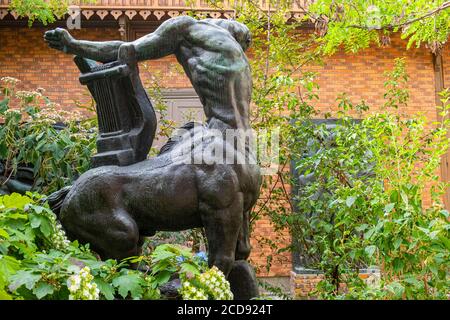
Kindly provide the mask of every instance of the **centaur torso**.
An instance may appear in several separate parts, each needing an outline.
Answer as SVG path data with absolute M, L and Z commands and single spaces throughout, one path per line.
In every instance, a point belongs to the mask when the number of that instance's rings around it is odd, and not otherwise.
M 190 27 L 175 54 L 178 61 L 183 67 L 199 97 L 203 105 L 206 116 L 212 128 L 218 127 L 217 120 L 224 122 L 230 128 L 249 129 L 248 113 L 251 96 L 251 73 L 248 61 L 241 47 L 227 30 L 211 23 L 200 21 Z

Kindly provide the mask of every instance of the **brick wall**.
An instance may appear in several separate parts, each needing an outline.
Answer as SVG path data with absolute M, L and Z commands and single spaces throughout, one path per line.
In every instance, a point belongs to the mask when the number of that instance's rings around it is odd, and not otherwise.
M 31 90 L 38 87 L 44 88 L 48 97 L 53 101 L 61 104 L 62 108 L 69 108 L 74 105 L 74 100 L 85 102 L 90 100 L 87 89 L 78 82 L 79 71 L 70 56 L 49 48 L 43 40 L 43 33 L 51 28 L 0 27 L 0 76 L 12 76 L 21 80 L 20 88 Z M 174 88 L 191 87 L 188 78 L 180 72 L 175 57 L 168 57 L 156 61 L 146 62 L 141 71 L 143 82 L 152 81 L 150 74 L 161 75 L 162 86 Z M 75 30 L 71 32 L 74 37 L 87 40 L 120 40 L 120 35 L 117 28 L 89 28 L 80 30 Z
M 43 33 L 48 29 L 40 28 L 0 27 L 0 76 L 11 76 L 22 80 L 20 88 L 31 90 L 38 87 L 46 88 L 46 93 L 50 99 L 58 103 L 67 108 L 73 105 L 74 99 L 87 101 L 87 90 L 79 84 L 78 79 L 79 72 L 73 61 L 71 56 L 62 54 L 54 50 L 49 49 L 43 39 Z M 119 35 L 115 30 L 102 28 L 76 31 L 74 35 L 82 38 L 91 40 L 100 39 L 118 39 Z
M 355 103 L 363 99 L 371 106 L 379 106 L 383 105 L 384 79 L 383 72 L 392 68 L 394 57 L 406 57 L 408 72 L 411 78 L 409 83 L 411 97 L 409 107 L 402 112 L 411 113 L 424 112 L 430 120 L 435 119 L 436 115 L 434 96 L 434 74 L 431 54 L 426 49 L 415 49 L 405 50 L 405 42 L 394 36 L 391 45 L 386 48 L 370 48 L 355 54 L 339 53 L 327 59 L 324 66 L 311 67 L 311 70 L 320 71 L 318 82 L 321 88 L 318 106 L 324 112 L 336 105 L 335 100 L 339 93 L 346 91 Z M 43 87 L 50 99 L 61 104 L 62 108 L 69 108 L 74 105 L 73 100 L 90 101 L 86 89 L 78 83 L 78 70 L 69 56 L 48 48 L 42 38 L 45 28 L 0 27 L 0 76 L 12 76 L 22 80 L 21 87 L 27 89 Z M 262 238 L 269 237 L 277 248 L 291 240 L 286 233 L 275 234 L 268 218 L 263 218 L 258 221 L 253 233 L 252 245 L 254 249 L 251 258 L 254 263 L 260 267 L 259 276 L 288 276 L 291 269 L 291 259 L 289 254 L 273 257 L 271 272 L 264 272 L 264 266 L 272 252 L 271 246 L 261 241 Z M 174 57 L 168 57 L 155 61 L 150 61 L 142 64 L 141 73 L 144 83 L 151 81 L 155 74 L 165 88 L 183 88 L 190 87 L 189 80 L 181 71 Z M 111 40 L 120 38 L 117 28 L 90 28 L 72 32 L 75 37 L 92 40 Z M 450 63 L 450 49 L 444 48 L 444 65 Z M 446 86 L 450 83 L 450 72 L 444 68 Z
M 444 48 L 442 52 L 443 62 L 444 67 L 443 71 L 444 75 L 444 85 L 446 88 L 450 88 L 450 68 L 448 67 L 450 64 L 450 45 L 447 44 Z
M 409 85 L 410 95 L 410 100 L 408 108 L 400 111 L 408 114 L 420 112 L 424 112 L 430 120 L 435 119 L 436 115 L 434 96 L 434 90 L 435 86 L 434 79 L 432 55 L 428 50 L 412 48 L 406 51 L 406 41 L 401 40 L 398 36 L 393 36 L 389 47 L 381 48 L 375 47 L 363 50 L 355 54 L 340 52 L 326 59 L 324 67 L 312 67 L 312 71 L 320 71 L 318 82 L 320 86 L 320 100 L 317 105 L 323 112 L 330 111 L 329 104 L 336 106 L 335 100 L 338 94 L 344 92 L 348 93 L 349 98 L 354 102 L 365 100 L 368 105 L 372 107 L 382 106 L 384 102 L 383 95 L 385 91 L 383 84 L 385 80 L 384 72 L 393 68 L 395 58 L 403 57 L 406 59 L 407 71 L 410 77 Z
M 290 274 L 290 282 L 291 296 L 297 299 L 317 299 L 313 293 L 320 281 L 324 280 L 324 274 L 311 272 L 302 274 L 297 274 L 291 271 Z M 359 277 L 369 285 L 372 283 L 377 283 L 380 278 L 380 274 L 378 270 L 367 270 L 358 274 Z M 348 292 L 346 284 L 342 283 L 339 286 L 339 293 Z

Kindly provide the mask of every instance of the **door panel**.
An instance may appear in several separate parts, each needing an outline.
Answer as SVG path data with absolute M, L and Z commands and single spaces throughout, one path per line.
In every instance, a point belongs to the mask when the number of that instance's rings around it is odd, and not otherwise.
M 190 88 L 188 89 L 168 89 L 162 91 L 163 99 L 167 106 L 167 119 L 175 122 L 174 127 L 178 128 L 190 121 L 194 121 L 203 123 L 206 119 L 201 102 L 194 90 Z M 158 139 L 154 142 L 153 146 L 159 150 L 166 142 L 167 138 L 158 136 L 160 128 L 158 123 L 157 133 Z M 160 116 L 157 112 L 157 117 L 159 120 Z

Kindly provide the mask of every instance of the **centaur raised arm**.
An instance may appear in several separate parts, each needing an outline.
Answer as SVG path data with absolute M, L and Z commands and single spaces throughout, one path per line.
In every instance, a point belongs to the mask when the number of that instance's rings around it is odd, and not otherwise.
M 192 18 L 187 16 L 181 16 L 161 24 L 154 32 L 144 36 L 132 42 L 136 49 L 138 60 L 157 59 L 172 54 L 174 54 L 183 38 L 184 31 L 196 21 Z M 126 42 L 120 41 L 104 41 L 100 42 L 94 41 L 78 40 L 72 37 L 67 30 L 60 28 L 55 28 L 57 29 L 48 31 L 44 34 L 44 38 L 50 47 L 61 51 L 97 61 L 105 63 L 117 60 L 118 52 L 121 45 Z

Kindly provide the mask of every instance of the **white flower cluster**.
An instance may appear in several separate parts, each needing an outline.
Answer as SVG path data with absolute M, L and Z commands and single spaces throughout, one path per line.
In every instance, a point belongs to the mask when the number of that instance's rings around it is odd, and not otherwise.
M 54 232 L 52 234 L 50 239 L 54 247 L 59 250 L 63 250 L 69 247 L 70 243 L 70 242 L 67 238 L 65 233 L 59 221 L 57 221 L 56 216 L 54 213 L 50 212 L 44 210 L 40 213 L 45 216 L 51 221 L 53 228 Z
M 364 280 L 368 287 L 373 288 L 380 288 L 381 278 L 379 273 L 372 273 Z
M 93 276 L 91 275 L 89 267 L 86 266 L 81 269 L 79 273 L 69 277 L 67 284 L 70 293 L 69 300 L 99 300 L 99 290 L 96 284 L 92 282 Z
M 182 285 L 179 291 L 181 294 L 183 299 L 186 300 L 208 300 L 208 296 L 205 289 L 196 287 L 188 280 L 187 279 L 183 281 L 182 280 Z
M 12 77 L 2 77 L 1 79 L 0 77 L 0 82 L 2 82 L 6 84 L 15 85 L 19 82 L 21 81 L 17 79 Z
M 43 97 L 41 92 L 33 91 L 17 91 L 16 93 L 16 97 L 23 100 L 34 99 Z
M 77 110 L 72 110 L 68 111 L 61 108 L 61 105 L 53 102 L 49 102 L 44 105 L 39 107 L 39 112 L 33 115 L 33 120 L 39 120 L 45 123 L 64 122 L 66 123 L 72 121 L 78 121 L 81 119 L 85 118 L 81 112 Z
M 203 273 L 191 280 L 187 279 L 188 278 L 182 280 L 182 285 L 180 292 L 184 300 L 207 300 L 208 298 L 216 300 L 233 300 L 233 295 L 230 289 L 230 284 L 226 279 L 223 273 L 217 267 L 213 266 L 211 269 L 204 273 Z M 195 286 L 196 282 L 200 284 L 200 286 Z
M 61 224 L 59 222 L 55 222 L 54 227 L 55 225 L 55 233 L 52 234 L 52 236 L 51 240 L 56 249 L 61 250 L 63 250 L 69 247 L 70 243 L 70 242 L 67 238 L 65 232 L 62 228 Z

